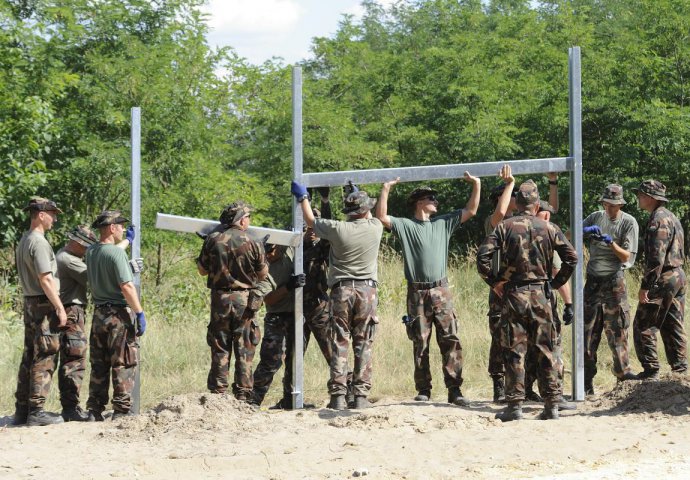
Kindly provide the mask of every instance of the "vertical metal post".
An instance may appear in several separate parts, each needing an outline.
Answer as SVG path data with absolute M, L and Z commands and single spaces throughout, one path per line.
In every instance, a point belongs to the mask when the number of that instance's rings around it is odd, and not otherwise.
M 131 221 L 137 230 L 131 249 L 131 258 L 140 258 L 141 232 L 140 210 L 141 200 L 141 158 L 140 154 L 141 148 L 141 111 L 140 107 L 133 107 L 131 110 Z M 135 414 L 140 414 L 140 362 L 136 369 L 134 387 L 132 393 L 132 402 L 131 411 Z M 137 291 L 137 294 L 141 300 L 141 273 L 134 273 L 134 284 Z
M 292 400 L 294 410 L 303 408 L 304 395 L 303 390 L 304 377 L 303 358 L 304 349 L 303 344 L 303 289 L 298 287 L 295 291 L 294 325 L 295 339 L 293 362 L 293 385 Z M 302 121 L 302 72 L 300 67 L 293 67 L 292 74 L 292 105 L 293 123 L 292 127 L 293 143 L 293 179 L 297 182 L 302 182 L 303 166 Z M 293 228 L 295 232 L 302 232 L 303 218 L 301 207 L 293 198 Z M 294 256 L 294 274 L 303 274 L 303 241 L 301 237 Z
M 571 47 L 569 53 L 569 149 L 573 162 L 573 168 L 570 175 L 571 241 L 579 256 L 579 260 L 572 278 L 575 319 L 572 326 L 572 400 L 580 401 L 584 400 L 584 356 L 583 271 L 583 236 L 582 225 L 583 221 L 582 200 L 582 129 L 581 106 L 581 59 L 579 47 Z

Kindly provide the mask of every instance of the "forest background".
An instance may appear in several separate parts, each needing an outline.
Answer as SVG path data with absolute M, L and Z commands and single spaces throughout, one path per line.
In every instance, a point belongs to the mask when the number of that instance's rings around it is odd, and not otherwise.
M 312 39 L 313 59 L 301 62 L 304 74 L 304 165 L 307 172 L 414 166 L 568 156 L 568 47 L 582 48 L 584 212 L 596 211 L 603 186 L 616 181 L 626 188 L 627 209 L 643 226 L 647 215 L 638 208 L 630 189 L 646 178 L 656 177 L 667 185 L 671 208 L 686 227 L 690 224 L 690 108 L 690 0 L 603 0 L 539 1 L 517 0 L 403 0 L 386 9 L 369 0 L 365 0 L 363 18 L 344 16 L 334 36 Z M 66 242 L 65 232 L 78 223 L 90 223 L 103 208 L 130 209 L 130 108 L 142 108 L 142 246 L 148 269 L 144 287 L 160 301 L 162 286 L 174 292 L 176 302 L 198 302 L 198 289 L 176 277 L 180 266 L 193 271 L 192 259 L 200 245 L 198 238 L 154 229 L 156 212 L 215 219 L 224 205 L 238 198 L 256 205 L 253 225 L 280 227 L 291 223 L 291 68 L 278 58 L 253 66 L 230 48 L 212 49 L 207 42 L 208 25 L 197 0 L 0 0 L 0 313 L 15 317 L 20 311 L 13 248 L 29 222 L 22 208 L 36 194 L 54 199 L 65 212 L 49 238 L 56 250 Z M 477 217 L 454 237 L 453 252 L 465 257 L 483 237 L 482 220 L 489 210 L 485 201 Z M 433 183 L 441 192 L 441 212 L 464 205 L 470 188 L 459 180 Z M 390 201 L 391 214 L 406 215 L 404 199 L 415 183 L 395 188 Z M 569 177 L 560 177 L 561 212 L 553 219 L 565 227 L 569 223 L 567 195 Z M 498 180 L 484 179 L 483 199 Z M 536 179 L 546 193 L 546 178 Z M 379 185 L 365 187 L 377 196 Z M 336 208 L 341 192 L 333 192 Z

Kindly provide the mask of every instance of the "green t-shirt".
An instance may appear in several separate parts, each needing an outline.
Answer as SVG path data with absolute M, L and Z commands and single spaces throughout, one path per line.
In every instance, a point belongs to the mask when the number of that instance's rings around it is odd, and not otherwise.
M 45 295 L 39 281 L 39 275 L 50 272 L 55 280 L 59 289 L 59 281 L 56 276 L 57 272 L 57 265 L 54 253 L 50 245 L 43 234 L 33 230 L 24 233 L 16 249 L 16 261 L 20 283 L 24 296 L 30 296 Z
M 56 257 L 58 272 L 58 277 L 60 280 L 60 288 L 59 292 L 60 298 L 63 304 L 69 304 L 73 303 L 83 305 L 87 305 L 87 273 L 86 265 L 83 259 L 68 252 L 63 248 L 57 253 Z
M 98 243 L 88 248 L 86 255 L 86 261 L 88 282 L 91 288 L 94 303 L 98 305 L 109 303 L 122 306 L 128 305 L 120 288 L 121 284 L 134 281 L 130 269 L 126 252 L 115 245 Z
M 330 241 L 331 247 L 329 257 L 328 284 L 330 288 L 340 280 L 351 279 L 365 280 L 369 279 L 377 281 L 377 258 L 384 225 L 376 218 L 368 219 L 364 218 L 345 221 L 339 221 L 320 218 L 315 220 L 314 231 L 317 237 Z
M 435 282 L 447 276 L 447 270 L 448 250 L 450 238 L 453 232 L 460 226 L 463 209 L 435 217 L 427 221 L 406 218 L 390 217 L 392 229 L 402 244 L 405 276 L 408 282 Z
M 264 296 L 273 291 L 286 284 L 294 270 L 293 257 L 294 259 L 294 248 L 288 248 L 285 253 L 277 260 L 269 264 L 269 275 L 257 285 L 257 290 Z M 267 313 L 275 313 L 294 312 L 294 291 L 290 291 L 284 298 L 272 305 L 269 305 L 264 302 Z
M 623 211 L 617 220 L 610 220 L 605 211 L 596 211 L 583 220 L 583 227 L 598 225 L 601 229 L 602 233 L 610 235 L 619 246 L 631 253 L 630 259 L 624 263 L 620 261 L 611 248 L 602 241 L 590 239 L 589 246 L 590 257 L 587 267 L 587 273 L 596 276 L 606 276 L 611 275 L 619 270 L 629 268 L 634 263 L 638 245 L 639 227 L 635 218 Z

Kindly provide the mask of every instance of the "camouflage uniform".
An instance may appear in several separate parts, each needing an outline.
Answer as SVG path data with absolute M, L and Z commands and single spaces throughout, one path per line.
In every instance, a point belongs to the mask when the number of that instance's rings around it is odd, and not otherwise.
M 207 342 L 211 349 L 211 367 L 208 375 L 207 386 L 210 391 L 216 393 L 225 393 L 228 387 L 229 362 L 232 349 L 235 355 L 235 374 L 232 390 L 235 397 L 242 400 L 248 400 L 251 395 L 253 383 L 251 367 L 256 347 L 262 339 L 256 313 L 261 304 L 261 296 L 254 291 L 258 280 L 257 274 L 266 267 L 266 262 L 263 244 L 251 237 L 248 233 L 233 225 L 224 230 L 218 229 L 206 238 L 197 262 L 208 273 L 207 286 L 211 291 L 211 317 L 207 332 Z M 231 225 L 253 210 L 243 202 L 237 202 L 228 206 L 221 215 L 221 224 Z
M 673 371 L 683 373 L 687 371 L 687 340 L 684 328 L 684 310 L 686 277 L 683 269 L 684 259 L 684 234 L 681 224 L 674 214 L 661 205 L 653 211 L 646 226 L 644 243 L 645 265 L 644 273 L 640 289 L 648 291 L 649 302 L 638 305 L 633 325 L 634 341 L 637 356 L 644 369 L 646 375 L 655 374 L 660 369 L 656 345 L 656 335 L 657 331 L 661 334 L 668 361 Z M 665 185 L 653 180 L 643 182 L 637 190 L 663 202 L 667 201 L 665 197 Z
M 488 372 L 491 377 L 502 382 L 505 373 L 502 350 L 500 344 L 500 327 L 499 329 L 501 314 L 501 299 L 491 288 L 489 291 L 488 304 L 489 308 L 488 315 L 488 324 L 491 337 L 488 364 Z M 492 190 L 492 197 L 498 198 L 505 187 L 505 184 L 501 184 Z M 494 230 L 491 224 L 491 218 L 487 217 L 485 221 L 485 232 L 487 236 Z
M 505 281 L 504 287 L 500 329 L 506 372 L 506 399 L 512 403 L 524 401 L 525 395 L 525 375 L 524 362 L 529 344 L 538 347 L 538 379 L 540 392 L 549 407 L 557 404 L 561 396 L 561 387 L 558 377 L 558 360 L 557 333 L 552 311 L 551 292 L 564 284 L 572 273 L 577 261 L 577 254 L 558 227 L 525 211 L 500 223 L 481 245 L 477 257 L 478 270 L 483 279 L 492 287 L 499 282 Z M 522 184 L 517 195 L 518 205 L 529 205 L 538 201 L 537 186 L 531 180 Z M 554 249 L 558 252 L 564 265 L 553 280 L 549 281 Z M 491 267 L 493 255 L 497 251 L 501 251 L 502 261 L 498 273 L 494 274 Z

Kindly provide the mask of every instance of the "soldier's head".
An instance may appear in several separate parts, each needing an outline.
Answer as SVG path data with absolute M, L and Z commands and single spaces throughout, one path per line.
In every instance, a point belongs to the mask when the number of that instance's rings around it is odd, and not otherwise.
M 57 215 L 63 213 L 57 206 L 55 202 L 41 197 L 33 196 L 29 201 L 27 205 L 23 208 L 23 211 L 29 211 L 31 220 L 31 229 L 38 227 L 45 231 L 51 230 L 57 219 Z
M 490 201 L 494 207 L 494 209 L 497 204 L 499 199 L 503 193 L 506 187 L 506 183 L 501 182 L 492 189 L 489 196 Z M 510 201 L 508 208 L 508 212 L 516 211 L 516 203 L 515 199 L 517 191 L 519 189 L 517 185 L 514 185 Z
M 540 218 L 548 222 L 549 222 L 552 214 L 555 214 L 555 210 L 553 208 L 549 203 L 539 199 L 538 206 L 538 210 L 536 215 Z
M 95 244 L 98 240 L 92 230 L 86 225 L 76 225 L 67 235 L 70 240 L 67 247 L 67 248 L 79 256 L 83 256 L 89 246 Z
M 407 201 L 407 206 L 414 212 L 421 211 L 430 215 L 436 213 L 437 213 L 438 201 L 438 192 L 430 187 L 424 186 L 412 191 L 409 195 Z
M 286 249 L 286 247 L 270 243 L 266 243 L 265 248 L 266 258 L 270 264 L 276 261 L 281 258 Z
M 619 217 L 622 206 L 626 204 L 623 193 L 623 186 L 616 184 L 609 184 L 604 190 L 600 199 L 603 207 L 607 215 L 612 221 Z
M 122 213 L 120 210 L 106 210 L 100 213 L 90 227 L 99 229 L 101 242 L 108 241 L 111 239 L 116 243 L 121 242 L 124 236 L 125 226 L 129 221 Z
M 220 214 L 219 220 L 223 225 L 236 226 L 243 230 L 245 230 L 250 226 L 251 214 L 254 210 L 254 207 L 243 201 L 236 201 L 226 206 Z
M 536 183 L 531 179 L 522 183 L 516 193 L 516 206 L 519 211 L 528 211 L 534 214 L 537 214 L 540 199 L 538 189 Z
M 642 181 L 638 188 L 631 189 L 636 193 L 640 208 L 650 212 L 654 211 L 659 206 L 664 204 L 669 201 L 666 197 L 666 186 L 659 181 L 653 179 Z
M 370 217 L 371 215 L 370 211 L 376 203 L 376 199 L 370 198 L 366 192 L 362 190 L 358 190 L 358 191 L 350 193 L 345 199 L 343 207 L 341 211 L 351 218 L 363 218 Z

